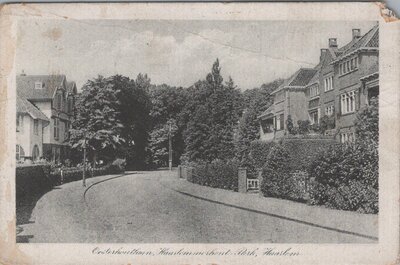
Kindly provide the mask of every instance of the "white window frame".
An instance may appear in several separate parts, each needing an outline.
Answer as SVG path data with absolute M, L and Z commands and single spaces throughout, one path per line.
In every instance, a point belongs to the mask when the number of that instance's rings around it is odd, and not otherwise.
M 277 132 L 278 130 L 282 130 L 283 129 L 279 127 L 281 127 L 280 124 L 281 126 L 280 118 L 280 114 L 276 115 L 276 119 L 275 117 L 276 123 L 275 121 L 276 127 Z
M 34 132 L 34 135 L 39 135 L 39 121 L 38 119 L 34 119 L 34 124 L 33 128 Z
M 59 138 L 59 118 L 54 118 L 53 121 L 54 125 L 54 129 L 53 133 L 54 139 L 58 140 Z
M 319 109 L 315 109 L 308 112 L 309 116 L 310 125 L 317 124 L 319 124 L 319 117 L 320 119 L 319 115 L 320 117 L 319 113 Z M 314 115 L 310 115 L 316 113 L 316 120 L 314 120 Z
M 23 130 L 23 115 L 19 114 L 17 114 L 16 125 L 16 131 L 18 132 L 22 132 Z
M 333 80 L 333 75 L 331 75 L 329 76 L 324 78 L 324 90 L 325 92 L 330 91 L 334 89 Z
M 334 105 L 330 105 L 330 106 L 325 107 L 325 115 L 330 116 L 332 116 L 334 113 Z
M 341 108 L 341 114 L 345 114 L 352 113 L 356 111 L 356 95 L 355 90 L 344 93 L 343 92 L 340 96 Z

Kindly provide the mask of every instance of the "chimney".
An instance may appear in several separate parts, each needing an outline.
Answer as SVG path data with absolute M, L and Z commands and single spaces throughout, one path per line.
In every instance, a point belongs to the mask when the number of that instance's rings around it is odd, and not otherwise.
M 329 48 L 336 48 L 337 46 L 337 39 L 335 38 L 329 38 Z
M 20 75 L 21 76 L 26 76 L 26 74 L 23 69 Z
M 322 61 L 328 49 L 324 48 L 323 48 L 319 51 L 321 51 L 320 54 L 320 63 Z
M 352 38 L 353 40 L 361 37 L 361 30 L 359 29 L 352 29 Z

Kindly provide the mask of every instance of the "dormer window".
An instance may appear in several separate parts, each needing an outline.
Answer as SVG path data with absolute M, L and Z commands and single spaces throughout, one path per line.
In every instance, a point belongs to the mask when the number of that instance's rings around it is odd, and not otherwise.
M 35 89 L 42 89 L 43 87 L 43 83 L 41 82 L 35 82 Z

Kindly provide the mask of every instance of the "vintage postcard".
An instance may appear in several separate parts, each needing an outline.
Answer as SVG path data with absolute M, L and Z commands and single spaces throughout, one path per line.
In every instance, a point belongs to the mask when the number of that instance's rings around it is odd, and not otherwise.
M 0 206 L 0 264 L 397 264 L 399 243 L 399 159 L 400 21 L 381 3 L 332 3 L 230 3 L 16 4 L 4 5 L 0 11 L 1 36 L 0 43 L 1 151 Z

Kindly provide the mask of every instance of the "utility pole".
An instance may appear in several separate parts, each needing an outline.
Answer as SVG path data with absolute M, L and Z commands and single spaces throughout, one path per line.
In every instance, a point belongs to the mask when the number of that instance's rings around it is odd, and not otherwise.
M 86 180 L 85 176 L 86 172 L 86 132 L 84 137 L 83 152 L 83 176 L 82 181 L 83 187 L 86 187 Z
M 168 121 L 169 129 L 169 134 L 168 132 L 169 140 L 169 169 L 171 172 L 172 168 L 172 131 L 171 133 L 172 129 L 172 125 L 171 121 Z

